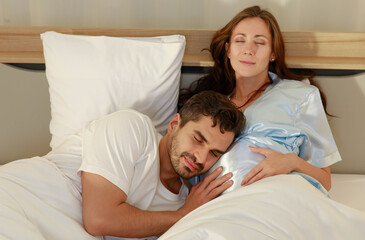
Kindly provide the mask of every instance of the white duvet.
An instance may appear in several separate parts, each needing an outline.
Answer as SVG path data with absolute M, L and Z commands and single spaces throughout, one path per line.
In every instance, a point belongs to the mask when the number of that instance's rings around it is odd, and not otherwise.
M 67 177 L 52 163 L 45 158 L 35 157 L 35 158 L 20 160 L 9 163 L 0 167 L 0 239 L 25 240 L 78 240 L 99 239 L 88 234 L 84 229 L 82 224 L 81 199 L 81 194 Z
M 247 187 L 236 190 L 226 194 L 193 211 L 182 219 L 158 239 L 188 240 L 199 239 L 319 239 L 365 239 L 365 213 L 348 207 L 329 199 L 305 180 L 296 175 L 280 175 L 262 180 Z M 56 165 L 44 158 L 37 157 L 29 159 L 19 160 L 0 167 L 0 239 L 25 240 L 54 240 L 63 239 L 67 240 L 102 239 L 89 235 L 82 226 L 81 195 L 73 184 Z
M 296 175 L 279 175 L 264 179 L 251 185 L 228 193 L 206 204 L 187 215 L 161 236 L 158 240 L 179 240 L 212 239 L 216 240 L 225 239 L 233 240 L 238 239 L 242 240 L 247 239 L 253 240 L 264 239 L 284 239 L 333 240 L 337 239 L 341 240 L 348 239 L 355 240 L 365 239 L 365 213 L 346 206 L 330 199 L 300 176 Z

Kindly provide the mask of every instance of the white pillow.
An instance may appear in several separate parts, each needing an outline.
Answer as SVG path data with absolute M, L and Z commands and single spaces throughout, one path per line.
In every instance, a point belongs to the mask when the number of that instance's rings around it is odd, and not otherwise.
M 51 108 L 51 115 L 50 130 L 52 137 L 50 145 L 53 149 L 63 142 L 68 136 L 75 133 L 87 123 L 106 114 L 125 108 L 131 108 L 141 112 L 150 117 L 159 132 L 164 133 L 170 120 L 176 112 L 182 61 L 185 47 L 185 37 L 180 35 L 165 36 L 149 38 L 127 38 L 96 36 L 86 36 L 62 34 L 54 32 L 46 32 L 41 35 L 46 66 L 46 74 L 49 85 Z

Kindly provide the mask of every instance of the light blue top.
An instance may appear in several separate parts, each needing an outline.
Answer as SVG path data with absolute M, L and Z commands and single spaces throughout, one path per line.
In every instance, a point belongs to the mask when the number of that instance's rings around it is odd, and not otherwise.
M 234 185 L 225 192 L 228 192 L 242 186 L 240 184 L 246 174 L 264 158 L 262 154 L 254 153 L 249 149 L 249 146 L 268 148 L 284 153 L 294 153 L 316 167 L 323 168 L 342 160 L 334 140 L 324 111 L 318 88 L 300 81 L 286 80 L 280 79 L 276 74 L 268 73 L 273 82 L 257 100 L 244 111 L 246 118 L 246 126 L 244 130 L 241 134 L 235 141 L 228 152 L 224 154 L 208 173 L 208 174 L 220 165 L 224 167 L 222 175 L 229 172 L 233 173 Z M 327 192 L 319 182 L 310 176 L 297 172 L 319 189 L 327 194 Z

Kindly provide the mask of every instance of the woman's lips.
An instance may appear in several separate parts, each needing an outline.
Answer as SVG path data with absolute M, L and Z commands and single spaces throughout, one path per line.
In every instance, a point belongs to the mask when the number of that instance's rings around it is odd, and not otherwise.
M 196 171 L 198 168 L 198 166 L 189 158 L 185 156 L 184 157 L 185 165 L 192 171 Z
M 255 63 L 256 62 L 247 61 L 243 61 L 243 60 L 239 62 L 245 65 L 254 65 Z

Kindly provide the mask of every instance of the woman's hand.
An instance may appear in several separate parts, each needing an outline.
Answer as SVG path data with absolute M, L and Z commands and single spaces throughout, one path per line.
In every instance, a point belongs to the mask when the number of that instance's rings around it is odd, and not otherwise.
M 272 176 L 280 174 L 286 174 L 291 172 L 297 168 L 298 160 L 302 160 L 298 156 L 293 153 L 289 153 L 285 154 L 266 148 L 250 147 L 251 151 L 264 155 L 266 157 L 257 165 L 246 175 L 240 185 L 248 185 L 266 177 Z

